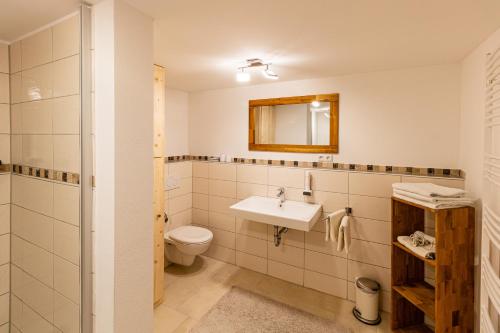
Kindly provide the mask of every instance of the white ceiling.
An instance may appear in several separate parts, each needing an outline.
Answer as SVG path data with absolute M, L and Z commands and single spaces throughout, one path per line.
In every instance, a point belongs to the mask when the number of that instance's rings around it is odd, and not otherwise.
M 168 86 L 188 91 L 196 91 L 242 85 L 234 80 L 235 69 L 247 58 L 260 57 L 275 64 L 274 70 L 285 80 L 324 77 L 336 75 L 458 62 L 490 34 L 500 27 L 500 0 L 290 0 L 126 0 L 155 19 L 155 61 L 167 68 Z M 270 82 L 255 74 L 249 84 Z
M 58 19 L 73 12 L 79 8 L 81 0 L 0 0 L 0 40 L 10 42 Z

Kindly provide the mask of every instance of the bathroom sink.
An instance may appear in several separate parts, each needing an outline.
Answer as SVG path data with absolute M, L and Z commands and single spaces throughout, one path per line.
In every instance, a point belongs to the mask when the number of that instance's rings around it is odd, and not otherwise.
M 262 197 L 258 196 L 251 196 L 231 206 L 230 209 L 234 212 L 236 216 L 257 222 L 304 231 L 310 231 L 319 219 L 322 213 L 322 205 L 318 204 L 311 204 L 302 202 L 287 200 L 280 206 L 280 200 L 275 198 Z

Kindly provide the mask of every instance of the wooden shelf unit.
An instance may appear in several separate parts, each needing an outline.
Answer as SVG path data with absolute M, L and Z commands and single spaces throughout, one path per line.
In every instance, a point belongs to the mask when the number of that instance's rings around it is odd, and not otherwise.
M 392 218 L 391 295 L 391 329 L 396 332 L 433 332 L 424 323 L 425 316 L 434 321 L 435 327 L 435 332 L 441 333 L 448 332 L 473 332 L 474 324 L 474 230 L 475 213 L 473 207 L 465 207 L 445 209 L 432 209 L 396 198 L 392 198 Z M 415 254 L 397 241 L 398 236 L 409 235 L 418 230 L 424 231 L 426 214 L 432 214 L 435 223 L 436 259 L 430 260 Z M 424 271 L 426 263 L 434 268 L 434 275 L 435 287 L 424 281 Z

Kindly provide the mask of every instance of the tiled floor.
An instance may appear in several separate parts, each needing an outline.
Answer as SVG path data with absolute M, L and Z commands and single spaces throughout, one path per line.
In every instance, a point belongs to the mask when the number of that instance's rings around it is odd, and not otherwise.
M 234 285 L 266 296 L 275 300 L 281 302 L 325 318 L 334 320 L 349 328 L 354 332 L 390 332 L 388 324 L 389 315 L 382 312 L 382 323 L 375 327 L 365 325 L 357 321 L 351 314 L 353 303 L 345 300 L 296 285 L 275 278 L 218 261 L 205 257 L 198 257 L 193 265 L 187 268 L 175 265 L 166 268 L 165 277 L 165 288 L 164 303 L 155 309 L 155 333 L 186 332 Z

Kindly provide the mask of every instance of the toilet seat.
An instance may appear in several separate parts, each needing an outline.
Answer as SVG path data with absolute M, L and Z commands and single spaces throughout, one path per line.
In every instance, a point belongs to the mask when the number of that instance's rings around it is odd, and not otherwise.
M 213 233 L 209 230 L 204 228 L 193 226 L 180 226 L 166 233 L 166 236 L 175 242 L 186 244 L 199 244 L 206 243 L 211 241 L 213 237 Z

